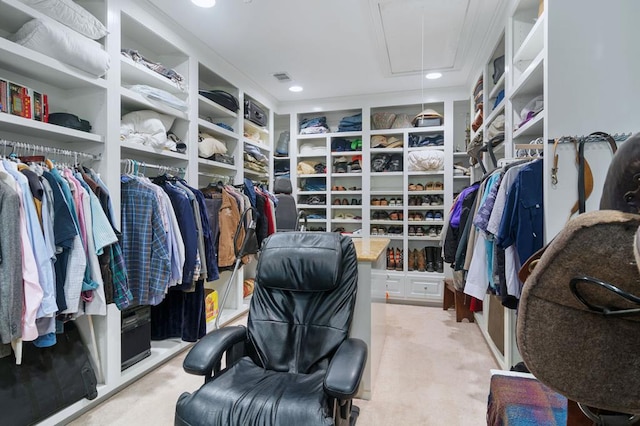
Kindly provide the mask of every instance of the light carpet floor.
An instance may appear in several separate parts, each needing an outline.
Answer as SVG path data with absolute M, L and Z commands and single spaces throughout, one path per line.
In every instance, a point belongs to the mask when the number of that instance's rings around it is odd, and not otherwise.
M 387 426 L 421 425 L 474 426 L 486 424 L 486 410 L 490 379 L 490 369 L 498 367 L 477 326 L 468 322 L 456 323 L 454 310 L 444 311 L 440 308 L 389 304 L 387 308 L 387 335 L 382 354 L 379 371 L 371 400 L 355 400 L 361 411 L 357 426 Z M 175 401 L 182 392 L 196 390 L 202 383 L 202 378 L 184 373 L 181 366 L 185 352 L 142 378 L 72 422 L 72 426 L 131 425 L 173 425 Z

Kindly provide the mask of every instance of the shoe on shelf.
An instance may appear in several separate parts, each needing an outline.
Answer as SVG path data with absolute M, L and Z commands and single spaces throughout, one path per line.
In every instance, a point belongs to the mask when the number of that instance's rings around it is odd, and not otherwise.
M 371 205 L 374 206 L 379 206 L 380 204 L 380 200 L 376 198 L 372 198 L 371 201 Z
M 388 206 L 388 202 L 386 198 L 381 198 L 380 201 L 380 206 Z
M 395 253 L 393 249 L 394 248 L 388 248 L 387 251 L 387 270 L 394 270 L 395 268 Z
M 349 202 L 347 198 L 343 198 L 342 201 L 342 205 L 349 205 Z
M 403 205 L 403 200 L 402 198 L 398 198 L 394 201 L 396 202 L 396 207 L 402 207 Z
M 436 211 L 433 216 L 433 219 L 438 221 L 442 221 L 443 220 L 443 216 L 441 212 L 440 211 Z
M 425 228 L 420 226 L 415 228 L 416 230 L 416 236 L 424 236 L 425 234 Z
M 429 228 L 428 232 L 428 236 L 431 237 L 437 237 L 438 235 L 437 227 L 435 226 L 433 226 Z
M 420 272 L 425 272 L 426 268 L 426 264 L 425 251 L 424 249 L 416 249 L 416 254 L 414 255 L 416 258 L 417 270 Z
M 431 196 L 431 201 L 430 205 L 435 206 L 433 205 L 438 206 L 443 205 L 443 198 L 441 195 Z
M 387 228 L 384 226 L 379 226 L 378 229 L 378 235 L 387 235 Z
M 432 211 L 427 211 L 425 215 L 425 220 L 430 221 L 434 220 L 434 212 Z
M 411 206 L 415 206 L 417 205 L 416 201 L 416 197 L 410 196 L 409 198 L 408 205 Z
M 388 205 L 391 206 L 396 206 L 396 200 L 395 198 L 391 198 L 389 201 Z
M 409 183 L 408 188 L 409 191 L 416 191 L 416 185 L 412 183 Z
M 424 191 L 424 186 L 421 184 L 417 184 L 415 185 L 416 189 L 414 190 L 419 191 Z
M 416 230 L 414 226 L 409 226 L 408 231 L 408 235 L 411 236 L 415 236 L 416 234 Z
M 432 181 L 428 181 L 425 186 L 425 190 L 429 191 L 434 190 L 434 182 Z
M 378 235 L 378 228 L 374 226 L 375 227 L 371 227 L 370 235 Z
M 421 206 L 427 206 L 431 205 L 431 196 L 427 196 L 429 195 L 421 197 Z
M 395 270 L 398 271 L 402 271 L 403 269 L 403 250 L 396 248 L 395 258 L 396 266 Z
M 341 200 L 338 198 L 337 198 L 333 201 L 333 205 L 341 205 Z
M 434 181 L 434 185 L 433 189 L 438 191 L 442 191 L 444 188 L 444 186 L 442 182 L 436 181 L 435 183 Z

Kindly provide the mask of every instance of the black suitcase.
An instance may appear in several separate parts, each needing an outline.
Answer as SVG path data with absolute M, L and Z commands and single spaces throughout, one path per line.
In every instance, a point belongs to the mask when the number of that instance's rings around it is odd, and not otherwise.
M 239 108 L 239 103 L 236 97 L 227 92 L 220 90 L 199 90 L 199 94 L 216 103 L 234 112 L 238 112 Z
M 265 127 L 267 123 L 267 117 L 264 111 L 254 102 L 250 100 L 244 100 L 244 118 L 249 120 L 259 126 Z

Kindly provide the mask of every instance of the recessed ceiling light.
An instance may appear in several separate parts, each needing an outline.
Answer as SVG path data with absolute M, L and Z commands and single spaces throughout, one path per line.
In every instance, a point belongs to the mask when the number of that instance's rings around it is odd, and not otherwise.
M 193 4 L 200 7 L 207 8 L 213 7 L 215 4 L 215 0 L 191 0 Z
M 295 85 L 290 87 L 289 86 L 289 90 L 293 92 L 299 92 L 303 91 L 303 87 Z
M 431 80 L 438 79 L 442 77 L 442 73 L 437 72 L 434 72 L 426 74 L 426 78 Z

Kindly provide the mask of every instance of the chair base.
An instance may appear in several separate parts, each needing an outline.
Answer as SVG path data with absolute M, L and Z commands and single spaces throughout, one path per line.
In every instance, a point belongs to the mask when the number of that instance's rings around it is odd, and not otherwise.
M 356 423 L 360 413 L 360 410 L 358 406 L 352 405 L 350 419 L 350 426 L 355 426 Z

